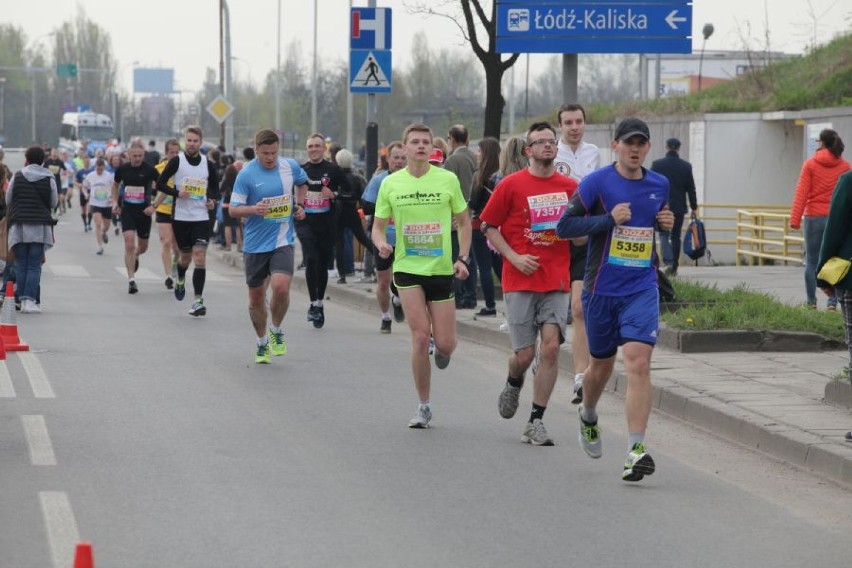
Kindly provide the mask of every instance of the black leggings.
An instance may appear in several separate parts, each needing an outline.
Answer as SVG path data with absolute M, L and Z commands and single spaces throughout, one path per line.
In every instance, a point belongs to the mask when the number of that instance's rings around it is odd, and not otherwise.
M 303 257 L 305 264 L 305 276 L 311 301 L 323 300 L 328 282 L 328 265 L 333 260 L 335 239 L 333 219 L 328 219 L 329 222 L 316 222 L 309 220 L 297 222 L 297 234 L 301 243 Z
M 345 274 L 345 267 L 344 252 L 345 244 L 344 237 L 345 229 L 350 229 L 357 240 L 368 250 L 372 250 L 372 243 L 363 228 L 361 221 L 354 203 L 350 204 L 343 204 L 339 216 L 337 224 L 336 243 L 336 249 L 335 254 L 338 272 L 342 278 Z

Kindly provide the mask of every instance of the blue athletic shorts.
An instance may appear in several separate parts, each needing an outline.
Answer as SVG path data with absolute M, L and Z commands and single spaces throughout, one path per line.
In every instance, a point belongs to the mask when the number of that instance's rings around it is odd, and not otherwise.
M 656 287 L 630 295 L 624 296 L 603 296 L 583 292 L 582 299 L 590 355 L 597 359 L 605 359 L 615 355 L 619 346 L 627 342 L 635 341 L 654 346 L 657 340 L 659 324 L 659 293 Z

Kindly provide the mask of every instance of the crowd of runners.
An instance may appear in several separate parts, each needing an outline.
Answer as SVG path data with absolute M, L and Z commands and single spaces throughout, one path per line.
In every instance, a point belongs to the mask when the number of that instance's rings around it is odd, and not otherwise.
M 559 108 L 556 127 L 547 122 L 532 123 L 525 135 L 503 142 L 483 138 L 476 154 L 469 149 L 467 129 L 457 124 L 443 141 L 425 124 L 412 124 L 385 150 L 383 166 L 368 183 L 353 173 L 349 151 L 331 152 L 322 133 L 307 137 L 305 163 L 280 156 L 279 138 L 273 130 L 258 131 L 246 160 L 233 163 L 203 155 L 201 128 L 187 127 L 182 141 L 167 140 L 164 157 L 139 141 L 92 158 L 52 152 L 43 164 L 55 178 L 55 211 L 59 216 L 73 211 L 72 188 L 76 188 L 83 231 L 93 233 L 95 253 L 101 256 L 111 236 L 122 235 L 129 294 L 138 293 L 139 257 L 147 252 L 153 222 L 157 222 L 164 285 L 184 301 L 190 264 L 193 300 L 188 314 L 205 317 L 206 253 L 213 237 L 218 202 L 225 192 L 227 216 L 240 226 L 249 315 L 256 339 L 254 358 L 259 365 L 288 352 L 283 325 L 289 307 L 297 238 L 300 244 L 310 302 L 305 317 L 319 330 L 326 322 L 324 299 L 336 247 L 340 269 L 341 210 L 358 220 L 358 235 L 374 264 L 381 333 L 391 333 L 392 321 L 407 321 L 411 336 L 411 365 L 418 405 L 408 427 L 426 430 L 432 421 L 431 366 L 446 369 L 456 348 L 456 310 L 475 307 L 477 294 L 466 288 L 478 274 L 486 302 L 480 316 L 496 316 L 492 269 L 503 288 L 506 327 L 511 341 L 506 380 L 497 400 L 500 417 L 514 417 L 528 370 L 532 377 L 532 406 L 520 440 L 541 447 L 555 444 L 544 425 L 544 414 L 556 383 L 559 349 L 573 320 L 574 403 L 578 405 L 580 445 L 592 459 L 602 456 L 602 442 L 596 407 L 621 346 L 628 382 L 625 407 L 629 436 L 623 479 L 636 482 L 656 469 L 644 441 L 651 404 L 650 362 L 659 322 L 655 233 L 672 229 L 668 179 L 642 167 L 650 148 L 650 131 L 643 121 L 631 117 L 618 124 L 611 146 L 616 161 L 601 168 L 599 148 L 584 141 L 585 110 L 575 103 Z M 27 180 L 15 177 L 9 193 Z M 366 219 L 360 227 L 359 206 Z

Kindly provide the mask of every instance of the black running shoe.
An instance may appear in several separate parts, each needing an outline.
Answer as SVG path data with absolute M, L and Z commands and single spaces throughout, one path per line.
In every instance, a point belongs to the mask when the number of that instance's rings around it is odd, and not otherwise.
M 136 294 L 138 291 L 138 287 L 135 281 L 131 280 L 129 283 L 128 292 L 130 294 Z
M 319 329 L 323 327 L 325 322 L 324 311 L 324 307 L 320 306 L 315 306 L 315 319 L 313 320 L 313 324 L 315 328 Z
M 398 305 L 392 302 L 391 301 L 393 308 L 394 320 L 398 323 L 404 322 L 405 318 L 404 312 L 401 303 Z
M 381 322 L 380 333 L 385 334 L 390 334 L 391 332 L 392 320 L 384 320 L 384 318 Z
M 171 276 L 167 276 L 165 279 L 165 287 L 169 290 L 173 289 L 174 284 L 174 280 Z

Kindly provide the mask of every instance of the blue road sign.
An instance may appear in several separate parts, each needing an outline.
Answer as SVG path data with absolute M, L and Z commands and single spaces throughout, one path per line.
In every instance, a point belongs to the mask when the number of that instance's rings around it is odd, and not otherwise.
M 350 50 L 350 93 L 390 93 L 392 89 L 392 52 L 388 50 Z
M 501 53 L 691 53 L 692 6 L 689 0 L 586 0 L 575 3 L 547 1 L 497 0 L 497 32 L 496 51 Z
M 392 10 L 388 8 L 351 8 L 350 45 L 350 50 L 390 50 L 392 37 Z

